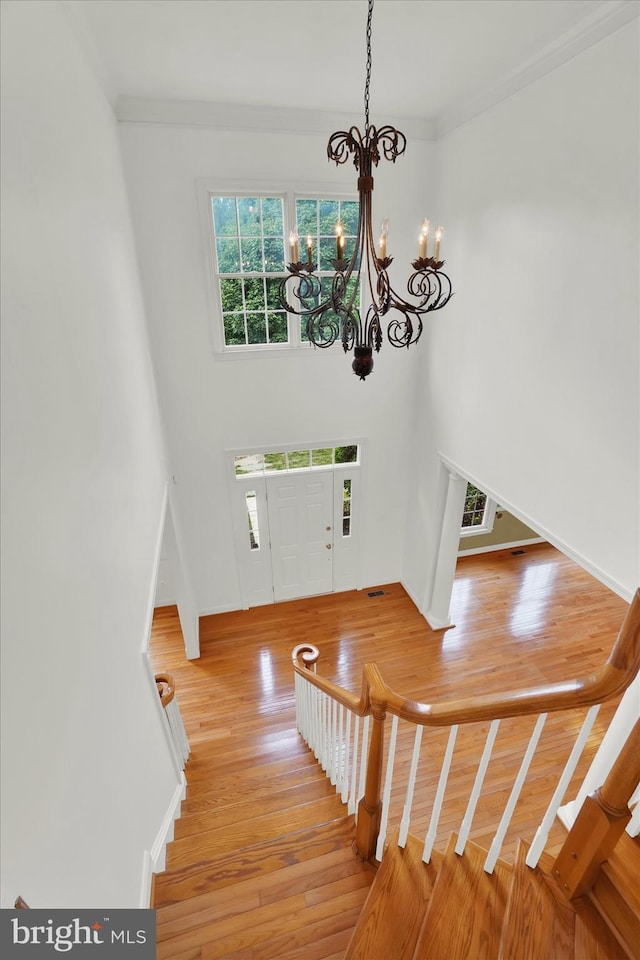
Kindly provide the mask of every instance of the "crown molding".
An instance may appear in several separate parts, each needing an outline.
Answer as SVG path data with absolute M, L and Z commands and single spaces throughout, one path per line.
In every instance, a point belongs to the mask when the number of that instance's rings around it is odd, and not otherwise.
M 265 107 L 202 101 L 161 100 L 126 97 L 120 97 L 115 104 L 115 112 L 117 120 L 124 123 L 139 123 L 171 125 L 239 131 L 268 133 L 319 134 L 325 136 L 335 129 L 348 129 L 354 125 L 354 116 L 350 114 L 302 109 Z M 384 118 L 399 126 L 408 138 L 422 140 L 431 140 L 435 138 L 435 124 L 430 120 L 414 117 Z
M 435 123 L 435 139 L 443 136 L 521 90 L 576 56 L 591 46 L 640 16 L 640 0 L 605 0 L 596 10 L 577 25 L 557 38 L 530 60 L 525 62 L 497 85 L 480 93 L 438 119 Z

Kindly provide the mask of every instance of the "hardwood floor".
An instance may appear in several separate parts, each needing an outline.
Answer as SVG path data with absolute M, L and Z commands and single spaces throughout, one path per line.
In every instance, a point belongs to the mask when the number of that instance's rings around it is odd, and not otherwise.
M 155 671 L 172 673 L 192 752 L 187 766 L 188 792 L 168 855 L 169 874 L 157 878 L 155 893 L 159 930 L 158 956 L 184 960 L 203 957 L 327 960 L 342 956 L 373 875 L 371 867 L 358 863 L 351 850 L 352 832 L 341 805 L 296 732 L 290 652 L 296 644 L 307 640 L 320 648 L 319 672 L 345 687 L 358 692 L 363 663 L 376 661 L 385 680 L 397 691 L 422 702 L 450 699 L 477 692 L 505 691 L 583 675 L 602 664 L 610 652 L 628 605 L 549 545 L 540 544 L 515 557 L 510 551 L 459 559 L 452 608 L 455 628 L 433 633 L 399 584 L 383 585 L 383 596 L 369 597 L 367 591 L 332 594 L 201 619 L 201 659 L 186 661 L 176 611 L 172 606 L 156 610 L 150 652 Z M 531 840 L 585 713 L 550 715 L 501 856 L 509 862 L 515 857 L 518 836 Z M 524 719 L 502 723 L 470 839 L 488 847 L 534 722 Z M 488 725 L 478 724 L 460 729 L 436 846 L 444 852 L 449 833 L 459 827 Z M 410 831 L 423 837 L 439 772 L 446 731 L 426 730 Z M 617 703 L 602 706 L 566 798 L 574 796 Z M 407 778 L 411 731 L 400 726 L 395 774 L 399 785 Z M 390 805 L 390 831 L 400 816 L 404 797 L 400 786 L 395 786 Z M 546 850 L 557 852 L 565 832 L 556 824 Z M 232 857 L 243 850 L 240 871 Z M 327 824 L 324 840 L 318 826 Z

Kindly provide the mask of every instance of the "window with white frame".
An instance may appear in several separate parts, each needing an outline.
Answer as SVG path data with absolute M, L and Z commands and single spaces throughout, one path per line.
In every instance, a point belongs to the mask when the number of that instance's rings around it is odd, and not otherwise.
M 331 447 L 311 447 L 294 450 L 256 452 L 249 454 L 239 454 L 234 456 L 234 472 L 236 477 L 268 475 L 278 472 L 306 471 L 358 464 L 360 463 L 360 449 L 358 443 Z
M 495 519 L 497 504 L 482 491 L 472 484 L 468 482 L 462 519 L 461 536 L 467 536 L 488 533 L 492 531 Z
M 321 298 L 328 296 L 333 269 L 330 261 L 336 257 L 336 225 L 340 224 L 344 241 L 344 257 L 351 258 L 357 230 L 359 205 L 357 200 L 316 196 L 296 196 L 292 192 L 245 195 L 208 192 L 208 199 L 213 252 L 214 293 L 221 320 L 220 345 L 225 353 L 298 347 L 307 342 L 306 321 L 285 311 L 278 302 L 278 292 L 283 277 L 288 275 L 286 265 L 289 260 L 288 236 L 294 228 L 297 232 L 304 262 L 311 257 L 322 286 Z

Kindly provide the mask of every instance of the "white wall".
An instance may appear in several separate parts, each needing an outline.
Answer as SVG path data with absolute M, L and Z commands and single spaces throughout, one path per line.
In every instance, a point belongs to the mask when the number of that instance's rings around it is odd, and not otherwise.
M 405 570 L 414 590 L 432 573 L 432 546 L 437 545 L 438 514 L 446 488 L 437 455 L 441 452 L 536 529 L 567 550 L 627 599 L 639 583 L 639 498 L 638 95 L 638 30 L 636 21 L 609 36 L 543 78 L 443 138 L 437 145 L 439 215 L 446 227 L 447 255 L 456 294 L 442 323 L 433 327 L 431 350 L 421 353 L 423 410 L 435 412 L 420 423 L 424 457 L 416 489 L 419 523 L 409 528 Z
M 310 351 L 284 358 L 224 360 L 214 358 L 197 185 L 202 178 L 222 185 L 230 179 L 334 184 L 337 190 L 355 190 L 356 173 L 352 164 L 337 169 L 326 160 L 327 135 L 243 132 L 130 122 L 121 123 L 121 138 L 163 410 L 177 483 L 173 490 L 182 525 L 199 609 L 205 612 L 241 606 L 226 478 L 225 449 L 367 437 L 364 563 L 359 580 L 363 586 L 397 580 L 401 577 L 406 506 L 407 465 L 415 403 L 415 369 L 421 344 L 408 353 L 385 345 L 367 382 L 357 380 L 339 346 L 332 351 Z M 374 198 L 375 216 L 391 218 L 390 249 L 408 278 L 410 259 L 415 258 L 419 227 L 428 209 L 430 144 L 413 140 L 395 166 L 382 161 L 377 171 Z
M 139 907 L 144 851 L 151 849 L 178 782 L 141 651 L 147 631 L 166 477 L 160 429 L 133 242 L 113 115 L 80 54 L 57 2 L 3 2 L 2 95 L 2 305 L 3 525 L 2 548 L 2 804 L 3 908 L 21 894 L 32 907 Z

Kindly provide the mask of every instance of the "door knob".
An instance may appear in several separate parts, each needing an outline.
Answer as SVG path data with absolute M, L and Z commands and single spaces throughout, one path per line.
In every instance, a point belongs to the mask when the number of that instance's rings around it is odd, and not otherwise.
M 332 545 L 330 544 L 326 544 L 326 549 L 330 550 L 332 549 Z

